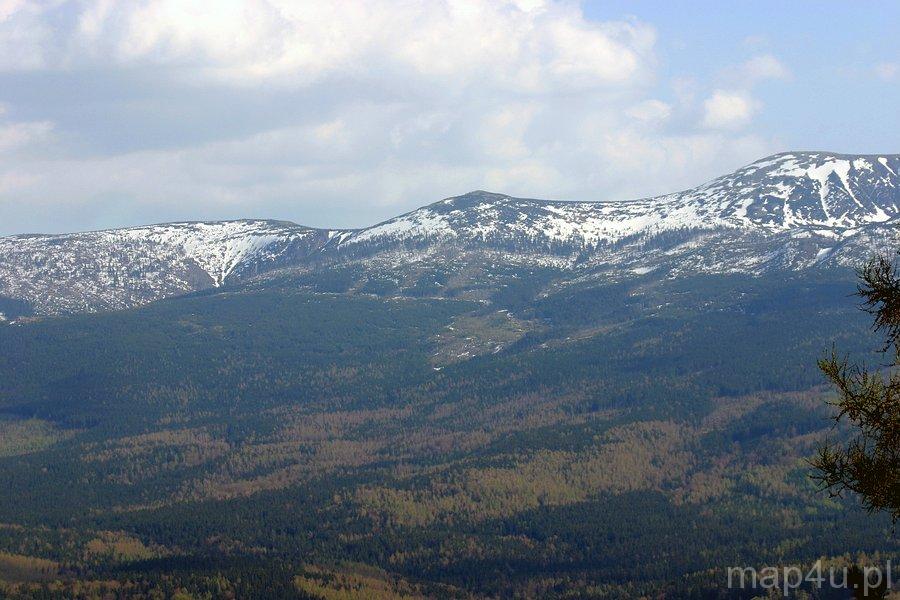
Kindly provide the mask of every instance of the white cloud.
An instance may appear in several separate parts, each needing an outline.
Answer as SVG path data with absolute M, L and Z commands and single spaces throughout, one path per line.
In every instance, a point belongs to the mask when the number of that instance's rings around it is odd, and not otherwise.
M 761 34 L 752 34 L 745 37 L 742 42 L 745 47 L 749 49 L 757 49 L 764 48 L 770 45 L 770 41 L 767 35 Z
M 703 81 L 674 81 L 674 99 L 659 97 L 654 27 L 641 21 L 598 22 L 587 19 L 577 2 L 541 0 L 290 0 L 145 0 L 138 2 L 95 0 L 40 2 L 0 0 L 0 69 L 10 78 L 23 71 L 39 71 L 50 80 L 61 73 L 66 85 L 92 92 L 68 105 L 68 121 L 0 122 L 0 225 L 5 232 L 94 227 L 153 221 L 254 216 L 285 218 L 312 225 L 361 226 L 448 195 L 481 188 L 524 196 L 595 200 L 644 196 L 686 187 L 775 151 L 771 141 L 737 132 L 760 107 L 741 86 L 722 85 L 702 104 Z M 784 76 L 779 62 L 762 57 L 743 66 L 754 80 Z
M 23 147 L 47 139 L 52 130 L 52 123 L 44 121 L 38 122 L 24 122 L 4 124 L 0 124 L 0 153 Z
M 158 0 L 138 3 L 97 0 L 93 2 L 14 3 L 8 6 L 0 33 L 0 48 L 10 49 L 27 37 L 29 52 L 10 53 L 0 67 L 15 69 L 117 65 L 150 65 L 188 68 L 212 79 L 238 85 L 305 85 L 328 76 L 368 78 L 373 71 L 381 76 L 413 74 L 454 84 L 477 82 L 528 91 L 620 85 L 647 74 L 655 37 L 652 27 L 636 22 L 595 23 L 586 19 L 578 6 L 565 2 L 525 2 L 510 0 L 346 0 L 338 3 L 315 0 L 233 0 L 211 3 L 206 0 Z
M 747 124 L 760 106 L 748 93 L 741 91 L 715 90 L 709 98 L 704 101 L 704 111 L 703 124 L 706 128 L 720 130 L 737 129 Z
M 668 104 L 662 101 L 655 99 L 650 99 L 641 102 L 627 109 L 626 114 L 640 121 L 648 123 L 658 123 L 666 120 L 672 115 L 672 107 Z
M 874 68 L 875 75 L 880 79 L 884 81 L 894 81 L 900 74 L 900 63 L 892 62 L 883 62 L 876 65 Z
M 530 156 L 531 150 L 525 138 L 527 131 L 538 110 L 536 104 L 515 104 L 505 106 L 489 114 L 483 119 L 480 134 L 480 139 L 484 155 L 507 160 L 524 159 Z
M 790 70 L 777 58 L 771 54 L 759 54 L 722 72 L 719 78 L 721 87 L 714 88 L 702 104 L 702 114 L 701 125 L 708 130 L 733 131 L 740 129 L 749 124 L 755 114 L 762 108 L 762 104 L 754 97 L 752 91 L 758 83 L 768 80 L 786 80 L 792 77 Z M 683 93 L 678 97 L 685 98 Z
M 329 226 L 365 225 L 456 193 L 482 188 L 527 197 L 548 197 L 578 200 L 624 199 L 664 193 L 687 188 L 775 150 L 770 142 L 755 136 L 731 136 L 725 133 L 662 136 L 626 129 L 600 133 L 592 129 L 579 136 L 567 136 L 560 147 L 550 143 L 531 145 L 527 156 L 484 147 L 473 161 L 447 160 L 431 155 L 423 157 L 391 155 L 376 161 L 362 156 L 366 134 L 360 134 L 362 144 L 348 154 L 335 153 L 331 144 L 317 142 L 312 129 L 273 131 L 243 139 L 184 150 L 138 152 L 119 156 L 45 161 L 21 161 L 13 166 L 0 168 L 0 214 L 16 211 L 24 203 L 29 206 L 29 216 L 39 215 L 44 225 L 20 226 L 19 231 L 65 229 L 107 226 L 109 219 L 131 215 L 129 223 L 208 218 L 270 217 L 287 218 L 310 225 Z M 320 154 L 318 160 L 291 161 L 283 157 Z
M 774 56 L 770 54 L 763 54 L 752 57 L 742 64 L 738 69 L 738 73 L 745 86 L 749 87 L 761 81 L 770 79 L 779 80 L 789 79 L 790 75 L 790 71 L 783 63 Z
M 46 65 L 45 54 L 54 41 L 52 27 L 44 21 L 47 8 L 53 6 L 49 3 L 45 5 L 27 0 L 0 0 L 0 70 L 38 69 Z

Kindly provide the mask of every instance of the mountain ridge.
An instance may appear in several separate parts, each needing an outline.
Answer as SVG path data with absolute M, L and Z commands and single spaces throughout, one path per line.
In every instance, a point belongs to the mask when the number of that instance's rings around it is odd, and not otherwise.
M 900 154 L 851 154 L 822 151 L 795 151 L 777 153 L 763 158 L 738 169 L 734 173 L 714 178 L 694 187 L 662 195 L 610 200 L 571 200 L 527 198 L 479 189 L 432 202 L 369 226 L 357 227 L 341 227 L 337 228 L 309 226 L 286 219 L 247 217 L 227 219 L 172 221 L 68 232 L 52 233 L 31 232 L 3 235 L 0 239 L 19 237 L 46 237 L 128 230 L 175 225 L 206 224 L 210 225 L 243 222 L 254 222 L 323 231 L 339 231 L 343 232 L 362 231 L 373 228 L 417 211 L 468 198 L 483 197 L 490 197 L 551 205 L 625 205 L 635 203 L 644 203 L 681 195 L 698 190 L 742 172 L 759 170 L 760 167 L 778 160 L 789 160 L 800 155 L 812 157 L 825 157 L 832 160 L 849 162 L 849 159 L 875 162 L 885 166 L 883 161 L 889 161 L 886 168 L 895 178 L 900 171 L 889 166 L 892 161 L 900 166 Z
M 480 190 L 434 202 L 366 228 L 316 228 L 274 218 L 177 222 L 65 234 L 23 234 L 0 237 L 0 296 L 28 302 L 39 315 L 132 307 L 160 298 L 247 281 L 276 272 L 320 272 L 351 269 L 361 286 L 372 277 L 388 277 L 402 286 L 425 272 L 466 270 L 487 276 L 501 268 L 550 268 L 590 278 L 616 277 L 654 272 L 674 277 L 684 273 L 745 272 L 758 275 L 776 269 L 800 270 L 823 265 L 846 265 L 898 243 L 893 226 L 900 218 L 900 155 L 783 152 L 764 158 L 693 188 L 660 196 L 627 200 L 576 201 L 526 199 Z

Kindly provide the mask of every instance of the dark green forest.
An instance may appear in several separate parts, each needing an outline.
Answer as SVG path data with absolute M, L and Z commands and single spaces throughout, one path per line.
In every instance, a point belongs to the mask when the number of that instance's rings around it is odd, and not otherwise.
M 725 589 L 725 567 L 887 559 L 899 550 L 887 519 L 864 513 L 853 498 L 834 499 L 816 489 L 807 460 L 825 438 L 843 435 L 830 427 L 827 389 L 815 363 L 833 345 L 867 359 L 878 349 L 854 297 L 853 273 L 823 272 L 799 276 L 715 276 L 665 280 L 646 278 L 567 289 L 533 299 L 541 274 L 503 289 L 489 302 L 419 296 L 391 297 L 382 286 L 347 294 L 337 281 L 326 291 L 288 282 L 164 300 L 136 310 L 55 318 L 26 318 L 0 326 L 0 594 L 12 598 L 171 598 L 655 597 L 750 598 L 752 591 Z

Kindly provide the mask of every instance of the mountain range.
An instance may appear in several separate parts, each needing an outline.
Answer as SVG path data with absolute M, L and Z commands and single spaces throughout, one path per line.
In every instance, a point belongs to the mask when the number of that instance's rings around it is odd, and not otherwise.
M 484 300 L 523 274 L 543 273 L 541 288 L 545 289 L 640 276 L 675 278 L 686 274 L 741 273 L 756 275 L 779 270 L 794 271 L 857 264 L 871 253 L 895 248 L 900 207 L 900 155 L 851 155 L 822 152 L 793 152 L 774 155 L 692 189 L 662 196 L 628 201 L 573 202 L 526 199 L 479 191 L 443 200 L 363 229 L 317 229 L 275 219 L 174 223 L 60 235 L 15 235 L 0 238 L 0 312 L 6 319 L 30 313 L 41 315 L 110 310 L 137 306 L 166 297 L 233 285 L 251 285 L 276 279 L 331 290 L 336 277 L 342 281 L 337 291 L 465 297 Z
M 833 424 L 830 389 L 815 364 L 832 348 L 860 364 L 883 364 L 882 343 L 853 293 L 855 268 L 874 252 L 898 248 L 900 157 L 793 153 L 773 156 L 691 190 L 650 199 L 596 203 L 531 200 L 478 191 L 434 203 L 369 228 L 327 230 L 268 220 L 179 223 L 62 235 L 25 235 L 0 238 L 0 312 L 9 323 L 0 323 L 0 522 L 0 597 L 5 598 L 395 598 L 751 598 L 765 591 L 729 589 L 728 568 L 735 565 L 844 565 L 853 560 L 900 561 L 900 543 L 888 518 L 863 511 L 856 497 L 832 498 L 811 481 L 810 457 L 846 430 Z M 806 581 L 809 597 L 836 598 Z

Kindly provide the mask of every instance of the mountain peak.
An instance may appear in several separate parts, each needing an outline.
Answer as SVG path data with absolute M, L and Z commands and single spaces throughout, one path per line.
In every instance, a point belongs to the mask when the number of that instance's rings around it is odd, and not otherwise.
M 451 209 L 464 209 L 484 203 L 489 203 L 501 201 L 509 198 L 508 195 L 482 190 L 476 190 L 464 194 L 447 198 L 427 206 L 432 207 L 436 210 L 446 210 L 448 206 Z
M 762 159 L 681 195 L 685 197 L 702 200 L 718 209 L 721 217 L 733 220 L 736 224 L 781 229 L 787 229 L 804 226 L 849 229 L 865 224 L 885 222 L 900 217 L 900 155 L 854 155 L 825 152 L 784 152 Z

